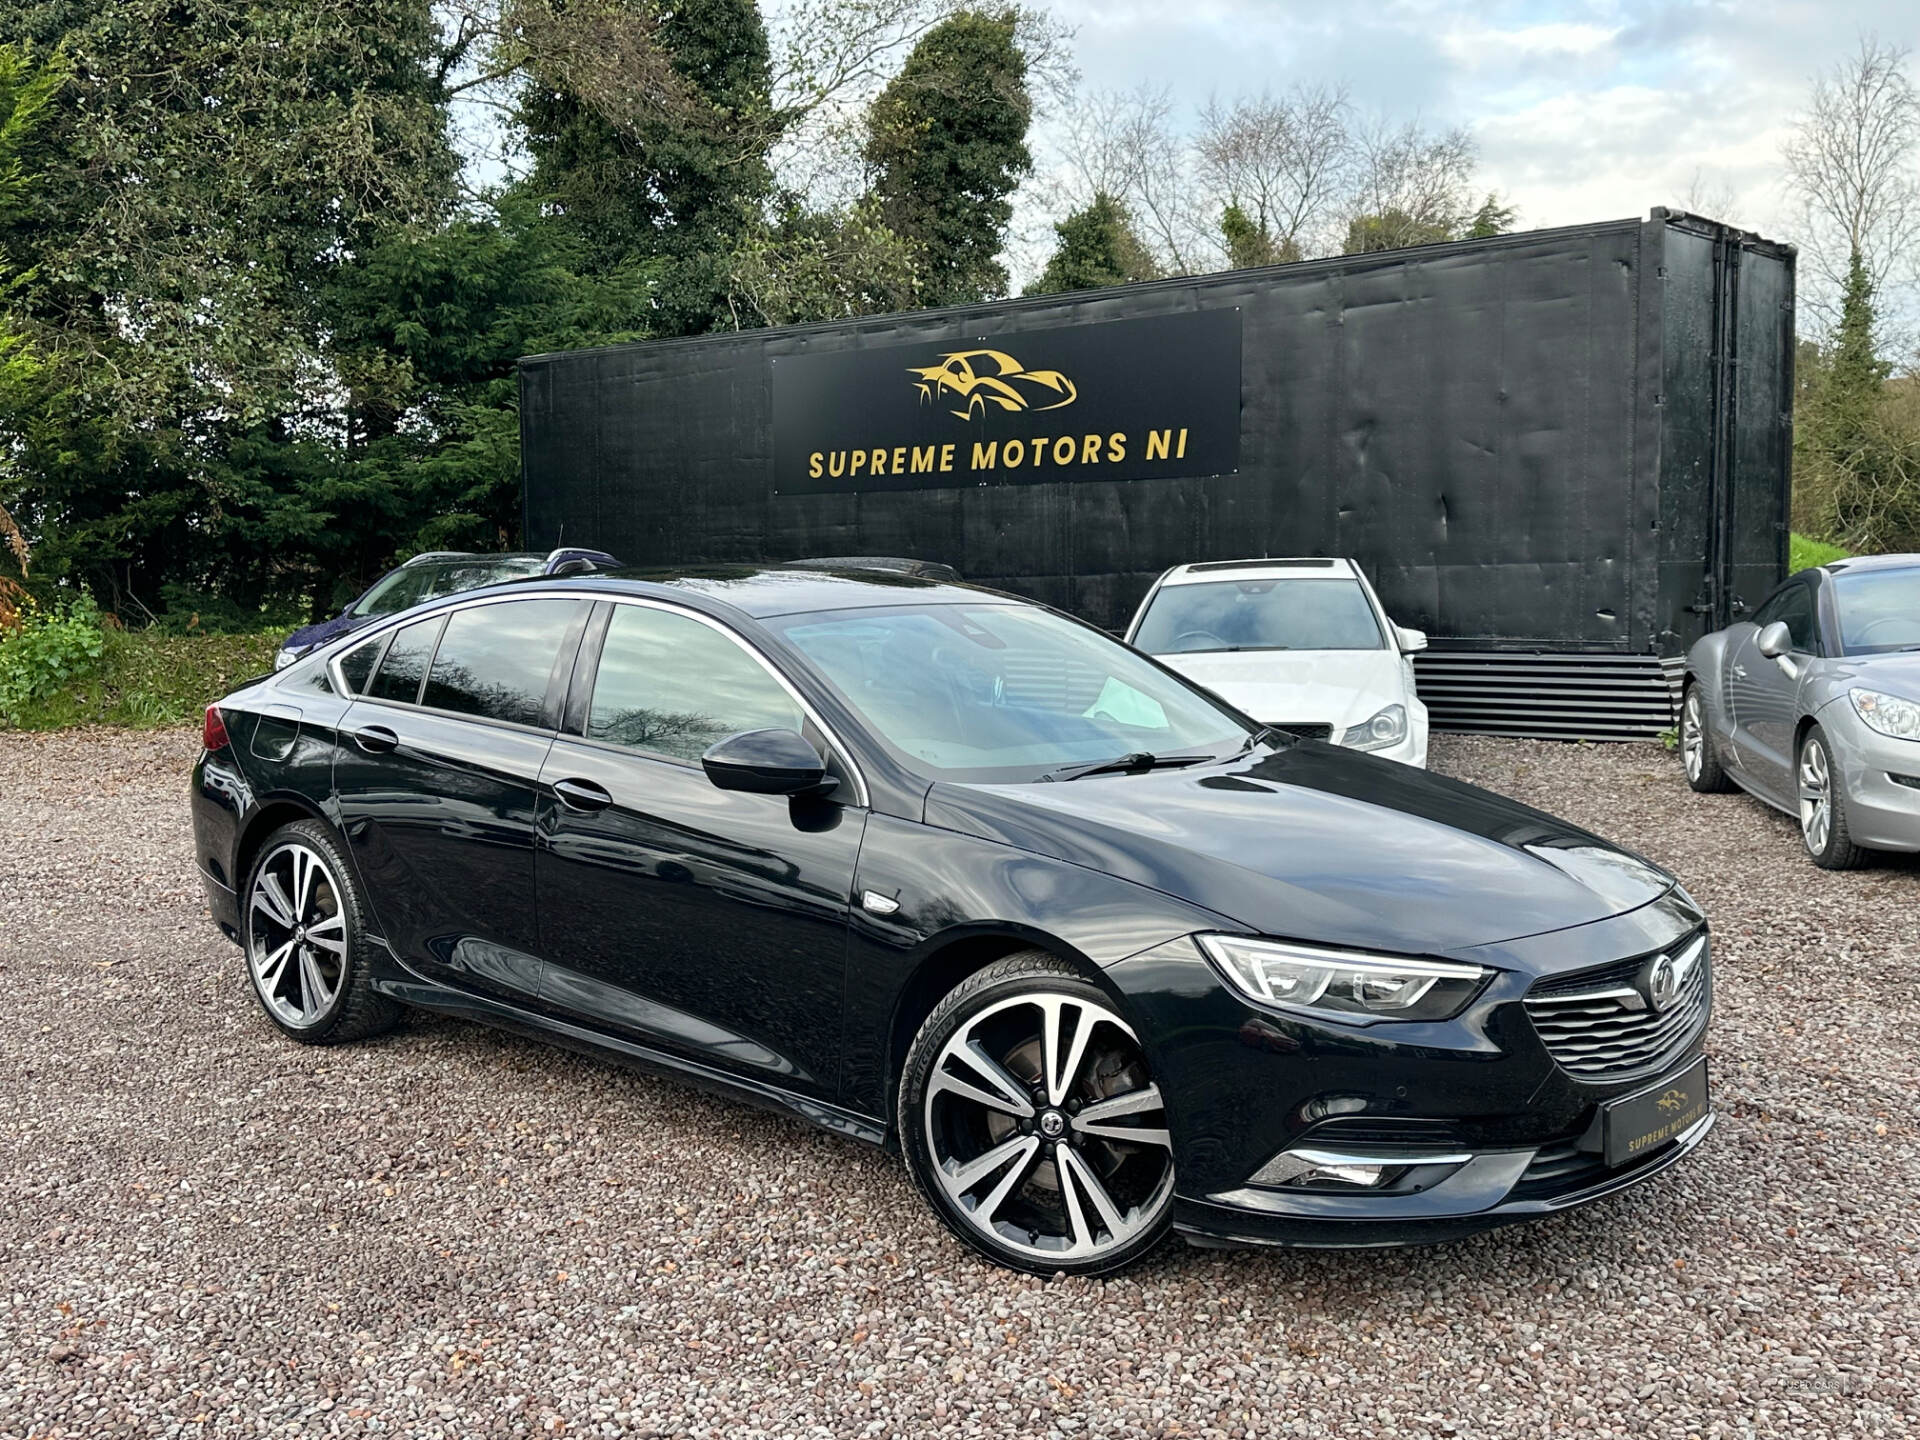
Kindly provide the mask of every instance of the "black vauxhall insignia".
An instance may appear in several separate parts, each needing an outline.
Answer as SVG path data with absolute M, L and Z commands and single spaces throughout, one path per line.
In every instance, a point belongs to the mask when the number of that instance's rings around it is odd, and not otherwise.
M 1260 726 L 1100 632 L 1037 605 L 973 588 L 896 575 L 775 570 L 532 581 L 417 608 L 237 692 L 212 709 L 193 787 L 197 848 L 217 923 L 242 946 L 259 1001 L 288 1036 L 317 1044 L 371 1035 L 411 1004 L 529 1030 L 680 1073 L 902 1151 L 923 1193 L 955 1234 L 996 1261 L 1040 1272 L 1109 1270 L 1139 1256 L 1172 1226 L 1199 1241 L 1371 1246 L 1447 1237 L 1589 1201 L 1656 1174 L 1698 1144 L 1712 1122 L 1702 1052 L 1711 988 L 1704 917 L 1669 875 L 1587 833 L 1479 789 Z

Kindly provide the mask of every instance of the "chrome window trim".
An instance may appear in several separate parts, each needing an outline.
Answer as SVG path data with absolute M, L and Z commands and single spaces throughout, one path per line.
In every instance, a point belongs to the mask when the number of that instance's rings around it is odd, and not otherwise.
M 599 595 L 617 605 L 630 605 L 691 619 L 724 636 L 749 656 L 782 688 L 823 735 L 852 778 L 859 808 L 871 809 L 870 790 L 865 776 L 848 745 L 760 648 L 723 621 L 687 607 L 645 596 Z M 563 734 L 561 738 L 630 756 L 640 756 L 658 762 L 697 768 L 697 762 L 582 735 Z M 599 667 L 597 658 L 592 685 L 597 689 Z M 586 712 L 591 719 L 591 691 Z
M 764 669 L 818 728 L 852 777 L 859 807 L 871 810 L 871 792 L 866 778 L 851 749 L 760 648 L 724 622 L 692 608 L 648 597 L 569 589 L 565 591 L 541 591 L 485 597 L 451 605 L 439 614 L 444 621 L 458 611 L 533 599 L 572 599 L 589 604 L 599 601 L 652 609 L 694 620 L 728 638 Z M 386 622 L 371 634 L 357 632 L 327 662 L 327 669 L 340 695 L 352 702 L 387 706 L 397 709 L 560 737 L 624 755 L 689 766 L 692 762 L 542 726 L 533 726 L 364 695 L 347 686 L 338 667 L 344 656 L 370 640 L 387 641 L 400 628 L 432 616 L 409 617 L 404 614 Z M 598 663 L 593 676 L 597 686 Z

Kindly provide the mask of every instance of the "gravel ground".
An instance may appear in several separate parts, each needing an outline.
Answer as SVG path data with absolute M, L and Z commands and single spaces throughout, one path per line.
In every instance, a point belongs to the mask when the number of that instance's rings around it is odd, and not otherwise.
M 1626 1197 L 1543 1223 L 1423 1251 L 1197 1252 L 1175 1243 L 1118 1280 L 1038 1282 L 975 1263 L 938 1228 L 890 1157 L 663 1081 L 462 1023 L 421 1018 L 373 1044 L 316 1052 L 280 1040 L 249 997 L 237 955 L 202 918 L 183 795 L 195 737 L 95 732 L 0 739 L 0 1436 L 323 1435 L 491 1436 L 1196 1435 L 1905 1435 L 1920 1424 L 1920 987 L 1920 865 L 1832 876 L 1802 861 L 1789 823 L 1742 796 L 1693 797 L 1662 750 L 1478 740 L 1436 742 L 1436 766 L 1578 819 L 1677 870 L 1718 926 L 1717 1132 L 1694 1160 Z

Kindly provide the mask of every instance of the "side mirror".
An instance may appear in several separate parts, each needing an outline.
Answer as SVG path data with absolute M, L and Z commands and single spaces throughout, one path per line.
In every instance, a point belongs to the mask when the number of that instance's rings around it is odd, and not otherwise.
M 1396 635 L 1399 648 L 1404 653 L 1410 654 L 1426 650 L 1429 643 L 1427 635 L 1424 631 L 1402 627 L 1396 627 Z
M 802 735 L 790 729 L 764 729 L 734 734 L 714 744 L 703 754 L 701 764 L 711 783 L 721 790 L 788 796 L 822 792 L 834 783 L 826 779 L 824 759 Z
M 1761 629 L 1756 640 L 1756 648 L 1763 657 L 1777 660 L 1791 652 L 1791 634 L 1785 622 L 1776 620 Z

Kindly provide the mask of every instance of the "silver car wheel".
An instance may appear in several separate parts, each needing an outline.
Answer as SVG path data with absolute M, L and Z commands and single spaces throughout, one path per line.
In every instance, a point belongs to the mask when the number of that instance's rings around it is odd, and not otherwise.
M 339 994 L 346 970 L 347 934 L 340 887 L 323 855 L 301 842 L 290 841 L 271 851 L 258 868 L 248 897 L 247 948 L 251 978 L 265 1006 L 285 1024 L 302 1028 L 315 1024 L 330 1010 Z
M 1173 1163 L 1164 1105 L 1132 1029 L 1111 1010 L 1073 995 L 1043 992 L 1010 997 L 973 1015 L 945 1044 L 926 1083 L 922 1118 L 937 1181 L 964 1220 L 995 1246 L 1037 1260 L 1086 1260 L 1111 1252 L 1155 1226 L 1172 1201 Z
M 1832 829 L 1832 786 L 1830 764 L 1823 744 L 1817 736 L 1809 736 L 1802 748 L 1799 769 L 1799 816 L 1804 842 L 1809 852 L 1818 855 L 1826 850 Z
M 1705 735 L 1701 702 L 1697 689 L 1689 689 L 1683 708 L 1680 740 L 1685 770 L 1690 781 L 1698 781 L 1701 775 L 1705 754 Z

